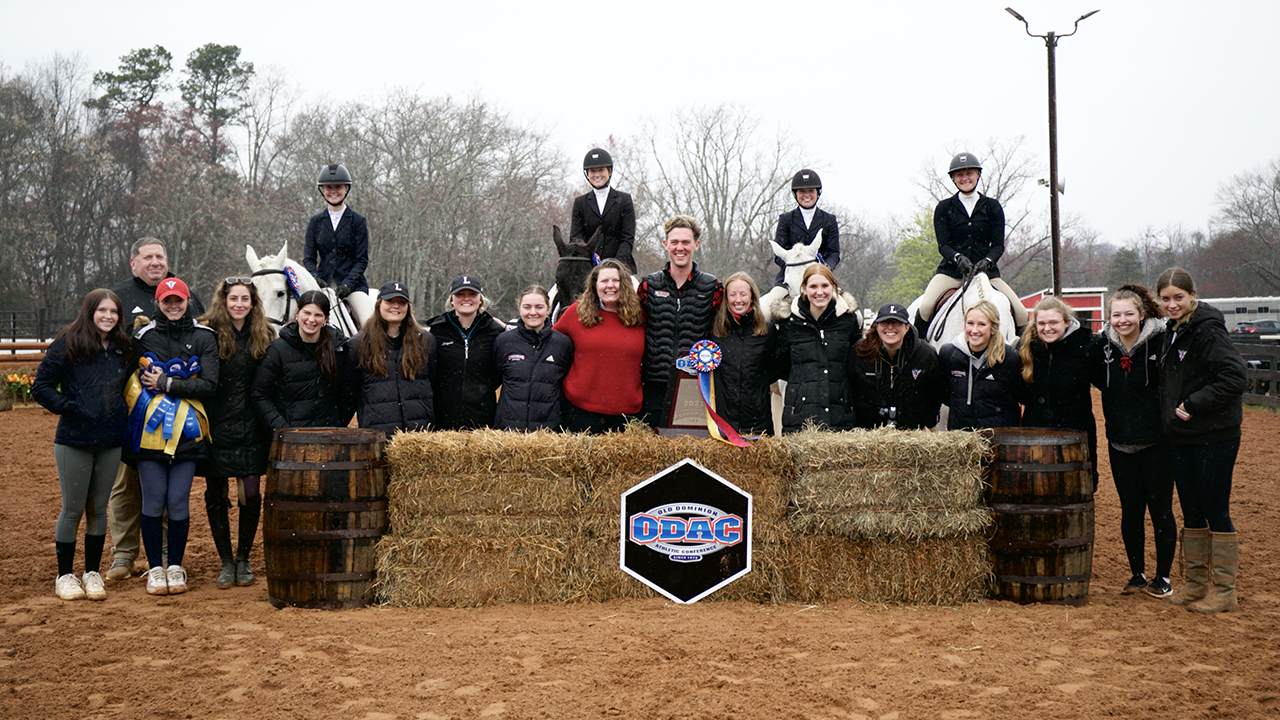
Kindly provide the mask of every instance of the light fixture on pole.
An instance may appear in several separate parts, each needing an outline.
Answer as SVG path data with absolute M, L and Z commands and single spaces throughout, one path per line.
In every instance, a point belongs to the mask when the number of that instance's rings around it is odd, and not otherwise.
M 1046 45 L 1048 58 L 1048 99 L 1050 176 L 1048 182 L 1051 197 L 1050 212 L 1051 216 L 1052 268 L 1054 295 L 1061 296 L 1062 289 L 1061 282 L 1060 253 L 1061 245 L 1058 195 L 1061 191 L 1057 173 L 1057 129 L 1056 106 L 1056 73 L 1055 50 L 1058 40 L 1075 34 L 1078 29 L 1079 22 L 1099 12 L 1095 10 L 1078 17 L 1071 33 L 1059 35 L 1051 31 L 1043 35 L 1030 33 L 1029 23 L 1024 17 L 1008 6 L 1005 11 L 1023 23 L 1028 35 L 1044 39 Z

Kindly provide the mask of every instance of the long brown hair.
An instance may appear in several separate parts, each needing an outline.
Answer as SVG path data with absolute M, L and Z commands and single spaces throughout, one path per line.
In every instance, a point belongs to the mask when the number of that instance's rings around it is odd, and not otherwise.
M 131 343 L 128 332 L 124 329 L 124 313 L 121 299 L 109 289 L 98 288 L 91 291 L 85 296 L 76 319 L 59 333 L 59 337 L 65 337 L 67 346 L 67 357 L 72 364 L 80 364 L 95 361 L 103 348 L 94 319 L 95 311 L 104 300 L 109 300 L 115 304 L 118 314 L 117 322 L 107 336 L 108 342 L 114 342 L 127 358 L 131 349 Z
M 361 328 L 357 350 L 360 369 L 378 377 L 387 377 L 386 351 L 389 325 L 380 312 L 384 299 L 378 298 L 372 315 Z M 398 369 L 407 380 L 413 380 L 420 369 L 427 365 L 429 358 L 429 345 L 418 322 L 413 314 L 412 305 L 408 303 L 404 320 L 400 323 L 400 336 L 402 340 L 402 350 Z
M 1021 373 L 1024 382 L 1032 384 L 1034 377 L 1034 365 L 1033 342 L 1044 346 L 1048 345 L 1039 337 L 1035 321 L 1030 321 L 1024 330 L 1020 341 L 1019 354 L 1022 368 Z M 1033 312 L 1033 317 L 1037 317 L 1041 311 L 1057 311 L 1062 315 L 1064 322 L 1069 325 L 1071 320 L 1074 316 L 1074 310 L 1064 301 L 1058 297 L 1050 295 L 1042 298 L 1035 306 Z
M 1107 302 L 1107 316 L 1110 317 L 1112 303 L 1116 300 L 1128 300 L 1134 302 L 1141 314 L 1143 321 L 1152 318 L 1160 318 L 1164 316 L 1163 310 L 1159 303 L 1155 300 L 1148 288 L 1139 284 L 1123 284 L 1110 297 Z
M 196 321 L 211 327 L 217 333 L 220 359 L 228 361 L 235 353 L 237 344 L 234 325 L 227 306 L 227 296 L 233 287 L 244 287 L 248 289 L 251 300 L 251 309 L 245 320 L 249 330 L 249 351 L 254 360 L 262 360 L 274 336 L 266 319 L 262 304 L 255 286 L 251 282 L 247 283 L 237 280 L 230 283 L 224 281 L 219 284 L 210 308 Z
M 331 385 L 335 382 L 338 376 L 338 372 L 333 341 L 335 330 L 327 325 L 320 328 L 319 339 L 315 344 L 314 353 L 326 382 Z M 297 301 L 298 312 L 307 305 L 315 305 L 322 310 L 327 321 L 331 311 L 331 306 L 328 298 L 321 290 L 311 290 L 301 294 Z M 295 323 L 297 320 L 297 313 L 295 313 Z
M 601 302 L 597 293 L 596 285 L 600 272 L 605 269 L 617 269 L 621 286 L 617 312 L 618 318 L 624 326 L 631 327 L 643 324 L 644 316 L 637 293 L 633 291 L 630 270 L 624 265 L 612 257 L 603 261 L 592 269 L 585 282 L 583 291 L 578 300 L 577 311 L 579 320 L 584 327 L 593 327 L 601 321 Z
M 730 329 L 730 312 L 727 299 L 729 286 L 732 282 L 739 281 L 745 282 L 749 288 L 752 317 L 752 336 L 764 336 L 768 334 L 768 326 L 761 309 L 760 302 L 760 295 L 758 287 L 751 276 L 745 272 L 736 272 L 724 281 L 725 297 L 716 311 L 714 318 L 712 332 L 715 337 L 727 337 Z
M 1181 326 L 1191 318 L 1198 307 L 1197 293 L 1193 279 L 1185 269 L 1175 267 L 1164 270 L 1157 279 L 1156 288 L 1157 295 L 1166 287 L 1171 285 L 1186 292 L 1192 296 L 1192 302 L 1188 311 L 1174 325 Z

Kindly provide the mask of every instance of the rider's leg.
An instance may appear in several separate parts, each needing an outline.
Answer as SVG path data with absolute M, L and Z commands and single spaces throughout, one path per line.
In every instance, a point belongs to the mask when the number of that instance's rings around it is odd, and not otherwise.
M 958 289 L 961 285 L 961 280 L 942 274 L 936 274 L 930 281 L 921 297 L 918 312 L 921 320 L 926 321 L 931 320 L 939 299 L 948 289 Z
M 1017 294 L 1002 278 L 995 278 L 990 280 L 991 284 L 1004 295 L 1009 298 L 1011 304 L 1011 308 L 1017 328 L 1021 328 L 1027 324 L 1029 316 L 1026 308 L 1022 303 Z

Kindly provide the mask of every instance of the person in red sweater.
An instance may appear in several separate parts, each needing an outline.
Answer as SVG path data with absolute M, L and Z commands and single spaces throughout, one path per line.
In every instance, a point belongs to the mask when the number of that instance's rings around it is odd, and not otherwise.
M 562 417 L 564 429 L 573 432 L 601 433 L 622 428 L 630 417 L 641 410 L 643 402 L 641 367 L 645 340 L 644 315 L 628 269 L 616 259 L 606 259 L 591 271 L 579 300 L 565 310 L 554 329 L 570 337 L 574 345 L 574 360 L 563 383 L 565 402 Z

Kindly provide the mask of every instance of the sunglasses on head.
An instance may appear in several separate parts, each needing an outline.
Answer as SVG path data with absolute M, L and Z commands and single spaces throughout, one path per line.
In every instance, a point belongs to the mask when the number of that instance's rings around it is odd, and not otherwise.
M 224 281 L 226 285 L 233 285 L 240 284 L 250 286 L 252 285 L 252 277 L 237 277 L 231 276 L 225 278 Z

